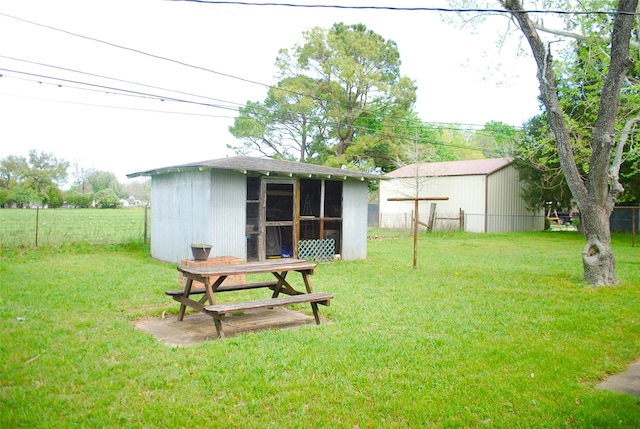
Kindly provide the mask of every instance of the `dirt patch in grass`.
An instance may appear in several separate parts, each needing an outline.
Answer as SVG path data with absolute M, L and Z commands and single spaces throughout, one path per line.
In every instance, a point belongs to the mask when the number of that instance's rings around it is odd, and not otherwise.
M 133 322 L 138 329 L 151 334 L 160 342 L 175 346 L 187 346 L 211 340 L 216 340 L 216 330 L 211 317 L 201 313 L 187 314 L 182 321 L 178 321 L 176 315 L 172 315 L 161 318 L 149 318 L 137 320 Z M 308 324 L 315 325 L 314 317 L 284 308 L 277 307 L 269 309 L 259 309 L 226 316 L 223 320 L 223 328 L 226 338 L 231 337 L 241 333 L 254 332 L 266 329 L 295 329 Z

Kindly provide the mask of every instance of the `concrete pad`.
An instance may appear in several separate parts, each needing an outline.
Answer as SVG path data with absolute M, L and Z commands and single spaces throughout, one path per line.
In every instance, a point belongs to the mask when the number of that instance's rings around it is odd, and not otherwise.
M 159 341 L 168 345 L 181 346 L 187 346 L 210 340 L 216 340 L 216 331 L 212 317 L 199 313 L 186 314 L 183 321 L 178 321 L 176 314 L 162 318 L 153 318 L 141 319 L 133 322 L 138 329 L 151 334 Z M 293 329 L 310 324 L 315 325 L 314 317 L 299 312 L 280 307 L 253 310 L 226 316 L 223 320 L 223 330 L 227 338 L 246 332 L 254 332 L 266 329 Z
M 609 377 L 596 385 L 597 388 L 601 389 L 625 393 L 639 397 L 640 397 L 640 359 L 630 365 L 624 372 Z

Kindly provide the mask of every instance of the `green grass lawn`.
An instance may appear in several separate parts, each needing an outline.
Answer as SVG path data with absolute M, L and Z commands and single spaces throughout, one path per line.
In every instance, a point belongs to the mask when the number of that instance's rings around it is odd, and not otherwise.
M 7 248 L 22 246 L 32 247 L 37 246 L 55 246 L 81 243 L 104 244 L 115 244 L 133 242 L 144 242 L 145 208 L 138 208 L 113 209 L 0 209 L 0 247 Z
M 178 285 L 176 266 L 152 260 L 145 248 L 121 247 L 36 249 L 0 256 L 0 427 L 247 428 L 477 428 L 640 428 L 640 398 L 596 389 L 595 384 L 607 375 L 619 372 L 640 355 L 640 248 L 631 248 L 631 236 L 614 236 L 619 286 L 595 289 L 581 283 L 583 238 L 575 233 L 471 234 L 460 233 L 420 235 L 417 270 L 412 269 L 413 238 L 379 231 L 369 243 L 368 260 L 320 264 L 312 278 L 314 289 L 335 294 L 331 307 L 319 307 L 331 323 L 291 330 L 270 330 L 187 347 L 167 347 L 133 326 L 132 320 L 177 312 L 178 305 L 163 292 Z

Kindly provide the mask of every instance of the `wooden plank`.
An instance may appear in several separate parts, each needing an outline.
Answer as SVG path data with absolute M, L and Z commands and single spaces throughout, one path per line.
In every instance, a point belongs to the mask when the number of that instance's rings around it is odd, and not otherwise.
M 171 290 L 167 290 L 166 289 L 165 294 L 169 296 L 180 296 L 184 295 L 184 290 L 182 289 L 173 289 Z M 206 293 L 205 292 L 205 288 L 192 288 L 189 293 L 189 295 L 202 294 Z
M 276 281 L 264 281 L 262 282 L 256 282 L 233 285 L 223 285 L 217 288 L 215 292 L 219 292 L 236 291 L 253 289 L 262 288 L 273 288 L 279 283 Z M 185 291 L 181 289 L 165 290 L 165 294 L 171 296 L 183 295 Z M 206 292 L 205 288 L 192 288 L 189 295 L 202 294 Z
M 315 292 L 317 293 L 295 295 L 284 297 L 274 298 L 263 300 L 230 303 L 224 304 L 208 305 L 203 308 L 206 312 L 218 315 L 253 309 L 281 306 L 303 303 L 315 303 L 329 301 L 333 298 L 333 295 L 325 292 Z
M 177 301 L 186 306 L 188 306 L 195 309 L 200 312 L 204 312 L 204 306 L 202 303 L 194 301 L 188 298 L 181 295 L 177 295 L 179 296 L 173 296 L 172 298 Z M 178 318 L 178 320 L 183 320 L 179 318 Z M 184 312 L 183 315 L 184 317 Z
M 387 201 L 445 201 L 449 199 L 449 197 L 400 197 L 396 198 L 387 198 Z
M 303 271 L 312 274 L 317 264 L 304 260 L 289 258 L 282 259 L 276 259 L 258 262 L 254 262 L 216 266 L 187 266 L 181 265 L 177 267 L 180 272 L 197 276 L 227 276 L 239 274 L 254 274 L 274 272 L 295 271 Z
M 318 303 L 324 303 L 328 304 L 334 295 L 322 292 L 317 293 L 303 294 L 291 296 L 284 298 L 275 298 L 264 300 L 211 305 L 204 307 L 204 312 L 212 316 L 216 330 L 218 338 L 224 339 L 225 337 L 222 325 L 222 320 L 225 314 L 232 313 L 238 311 L 273 307 L 299 303 L 309 302 L 311 306 L 316 324 L 321 324 L 318 308 Z
M 278 283 L 278 281 L 272 281 L 254 282 L 234 285 L 222 285 L 215 290 L 215 292 L 219 292 L 236 291 L 261 288 L 274 288 Z

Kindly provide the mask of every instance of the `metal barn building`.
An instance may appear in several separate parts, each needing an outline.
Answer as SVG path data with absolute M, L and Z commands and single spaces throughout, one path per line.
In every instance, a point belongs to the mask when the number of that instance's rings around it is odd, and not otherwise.
M 368 182 L 382 177 L 359 172 L 282 160 L 237 156 L 151 170 L 130 174 L 129 178 L 144 176 L 151 176 L 151 256 L 160 260 L 175 262 L 190 258 L 190 244 L 195 243 L 212 244 L 211 256 L 234 256 L 249 261 L 298 255 L 297 245 L 300 240 L 335 239 L 335 253 L 345 260 L 365 259 L 367 252 L 367 220 Z
M 380 226 L 390 228 L 407 228 L 412 221 L 414 208 L 414 201 L 388 201 L 389 198 L 448 197 L 448 201 L 436 201 L 436 221 L 433 229 L 456 229 L 460 227 L 461 212 L 465 232 L 504 232 L 538 230 L 544 230 L 544 210 L 531 211 L 526 205 L 520 194 L 522 185 L 518 178 L 518 173 L 510 158 L 488 159 L 412 164 L 398 169 L 385 175 L 389 180 L 380 181 Z M 419 211 L 419 221 L 427 224 L 430 210 L 430 202 L 420 202 Z

